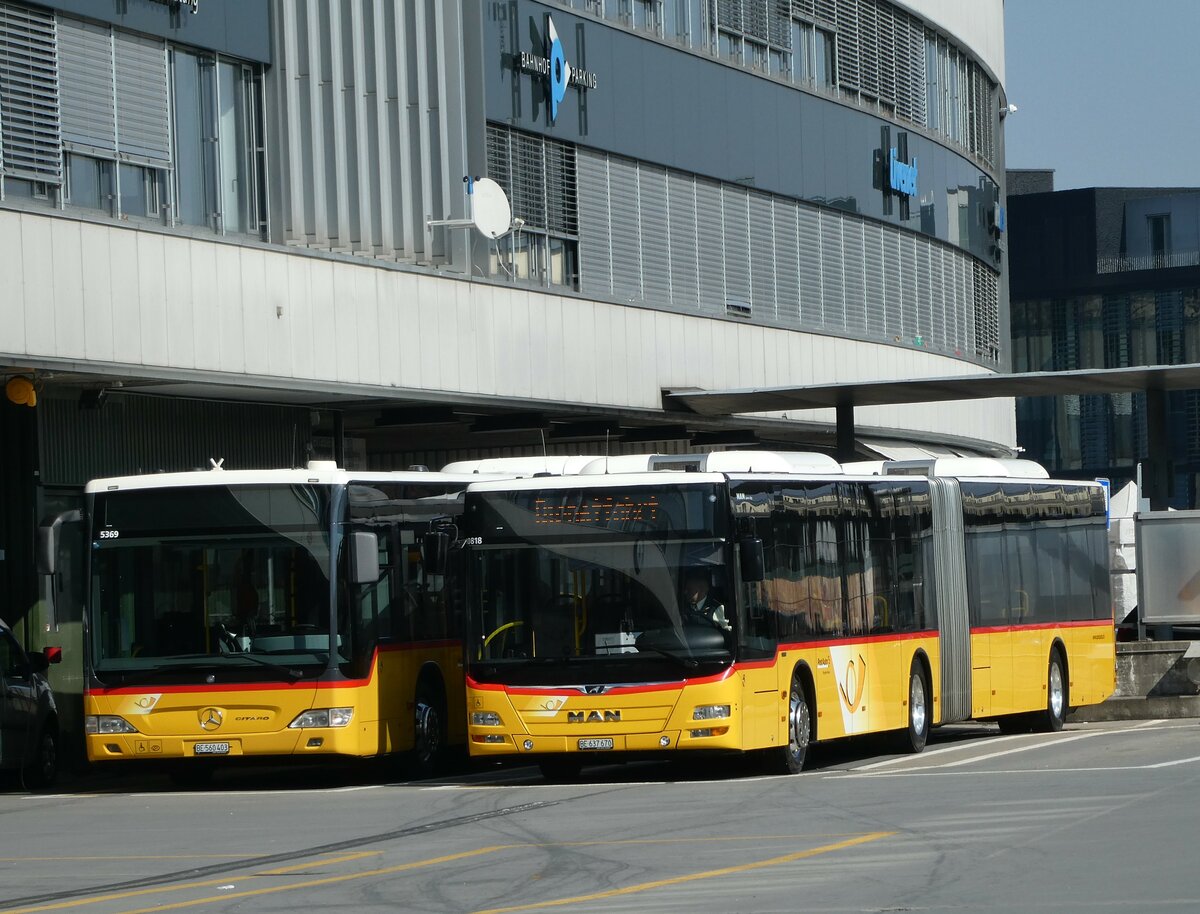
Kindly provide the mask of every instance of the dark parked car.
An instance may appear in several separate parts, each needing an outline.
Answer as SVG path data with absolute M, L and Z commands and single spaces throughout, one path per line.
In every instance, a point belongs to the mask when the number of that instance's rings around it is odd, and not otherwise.
M 27 654 L 4 622 L 0 619 L 0 769 L 19 771 L 24 786 L 30 789 L 43 789 L 55 782 L 58 766 L 58 718 L 53 694 L 44 674 L 50 664 L 61 661 L 61 648 L 50 647 L 41 652 Z

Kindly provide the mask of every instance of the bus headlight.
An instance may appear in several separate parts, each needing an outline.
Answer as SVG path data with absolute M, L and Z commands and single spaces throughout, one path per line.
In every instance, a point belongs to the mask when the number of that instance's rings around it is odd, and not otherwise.
M 289 724 L 289 728 L 294 729 L 323 728 L 344 728 L 350 724 L 353 714 L 353 708 L 343 707 L 339 708 L 315 709 L 303 712 L 299 715 Z
M 108 715 L 87 715 L 85 719 L 85 733 L 91 735 L 128 734 L 140 732 L 120 716 Z
M 693 713 L 693 720 L 703 720 L 726 719 L 730 717 L 731 705 L 711 705 L 695 707 Z
M 501 726 L 502 722 L 500 716 L 495 711 L 475 711 L 471 713 L 471 724 L 474 726 Z

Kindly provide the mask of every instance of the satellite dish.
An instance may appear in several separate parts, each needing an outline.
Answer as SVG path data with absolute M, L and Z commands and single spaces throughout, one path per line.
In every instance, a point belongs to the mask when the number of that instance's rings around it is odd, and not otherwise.
M 510 229 L 512 221 L 511 207 L 504 191 L 493 179 L 480 178 L 473 181 L 470 194 L 472 214 L 472 221 L 477 230 L 487 237 L 494 239 L 506 234 Z

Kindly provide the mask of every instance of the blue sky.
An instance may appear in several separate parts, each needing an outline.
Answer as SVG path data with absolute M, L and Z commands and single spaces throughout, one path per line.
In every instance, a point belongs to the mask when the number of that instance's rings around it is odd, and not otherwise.
M 1056 189 L 1097 186 L 1171 186 L 1200 187 L 1200 0 L 1005 0 L 1006 86 L 1009 99 L 1020 111 L 1006 119 L 1006 163 L 1008 168 L 1054 168 Z

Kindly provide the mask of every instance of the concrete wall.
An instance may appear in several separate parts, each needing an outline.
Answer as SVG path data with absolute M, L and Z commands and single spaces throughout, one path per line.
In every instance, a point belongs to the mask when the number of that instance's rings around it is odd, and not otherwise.
M 657 411 L 663 388 L 699 387 L 714 389 L 979 373 L 983 369 L 928 352 L 639 308 L 380 265 L 370 261 L 268 246 L 191 238 L 28 211 L 0 210 L 0 250 L 5 251 L 5 293 L 0 298 L 0 363 L 59 368 L 80 365 L 171 379 L 239 381 L 258 386 L 395 397 L 407 392 L 463 401 L 503 398 Z M 922 431 L 1011 445 L 1016 437 L 1011 400 L 859 410 L 859 426 Z M 787 414 L 794 419 L 833 421 L 831 411 Z

